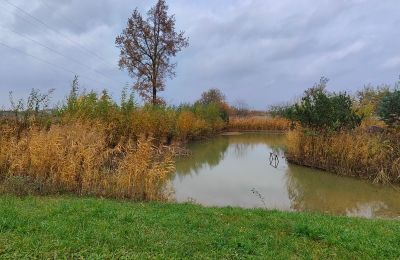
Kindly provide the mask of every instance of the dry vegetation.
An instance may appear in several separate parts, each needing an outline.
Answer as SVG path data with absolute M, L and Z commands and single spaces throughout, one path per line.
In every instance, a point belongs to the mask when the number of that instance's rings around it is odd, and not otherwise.
M 115 103 L 104 90 L 101 94 L 90 92 L 78 93 L 77 78 L 73 84 L 71 92 L 64 105 L 58 109 L 46 110 L 47 104 L 42 104 L 42 99 L 47 96 L 37 91 L 32 92 L 27 102 L 13 102 L 13 111 L 0 119 L 0 192 L 19 194 L 39 194 L 72 193 L 80 195 L 89 195 L 138 200 L 167 200 L 171 194 L 169 187 L 170 176 L 174 171 L 174 155 L 182 149 L 174 149 L 181 143 L 211 135 L 221 131 L 226 126 L 220 115 L 220 110 L 217 104 L 200 104 L 172 107 L 146 105 L 142 107 L 137 106 L 132 95 L 128 97 L 127 92 L 123 93 L 121 104 Z
M 290 161 L 298 164 L 322 169 L 343 175 L 352 176 L 370 180 L 377 183 L 400 182 L 400 134 L 395 132 L 373 133 L 369 133 L 361 127 L 351 132 L 342 132 L 330 134 L 317 133 L 300 129 L 288 132 L 287 153 Z
M 74 193 L 81 195 L 92 195 L 141 200 L 164 200 L 168 194 L 164 190 L 171 174 L 174 170 L 174 162 L 171 154 L 167 152 L 160 153 L 158 148 L 153 146 L 151 140 L 141 137 L 137 140 L 121 138 L 117 145 L 111 146 L 108 142 L 107 130 L 101 123 L 76 123 L 67 125 L 52 125 L 49 130 L 33 127 L 25 132 L 19 137 L 12 135 L 0 138 L 0 154 L 1 176 L 3 183 L 2 188 L 4 192 L 22 194 Z
M 369 86 L 358 92 L 356 96 L 351 96 L 346 93 L 333 93 L 326 90 L 328 79 L 322 77 L 320 82 L 306 91 L 301 99 L 295 104 L 278 108 L 275 111 L 298 123 L 302 126 L 288 133 L 287 156 L 290 161 L 302 165 L 318 168 L 342 175 L 353 176 L 370 180 L 376 183 L 400 183 L 400 126 L 400 91 L 398 90 L 399 82 L 393 90 L 389 87 L 373 87 Z
M 231 118 L 228 126 L 229 130 L 234 131 L 285 131 L 289 130 L 290 126 L 290 121 L 286 119 L 282 118 L 273 118 L 265 116 L 254 116 L 250 117 L 239 117 Z

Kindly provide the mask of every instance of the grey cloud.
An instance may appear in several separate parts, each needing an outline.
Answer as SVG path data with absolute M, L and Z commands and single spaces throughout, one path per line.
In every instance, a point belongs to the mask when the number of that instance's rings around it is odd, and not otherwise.
M 380 84 L 395 81 L 400 73 L 399 51 L 400 35 L 396 33 L 400 23 L 400 6 L 397 0 L 377 1 L 371 0 L 325 0 L 321 1 L 307 0 L 292 1 L 254 0 L 189 1 L 183 0 L 170 0 L 170 11 L 176 14 L 178 29 L 185 30 L 190 39 L 190 47 L 175 57 L 178 64 L 176 78 L 168 82 L 167 90 L 162 95 L 169 101 L 176 103 L 195 100 L 207 88 L 218 87 L 227 93 L 229 100 L 246 99 L 253 107 L 264 108 L 268 105 L 283 102 L 301 94 L 304 89 L 310 86 L 323 75 L 332 78 L 329 87 L 333 90 L 345 90 L 354 91 L 367 83 Z M 56 33 L 26 22 L 20 13 L 9 6 L 0 11 L 5 14 L 0 25 L 28 35 L 72 58 L 80 60 L 99 73 L 94 72 L 56 55 L 12 33 L 0 29 L 0 41 L 31 53 L 81 74 L 83 87 L 96 89 L 109 88 L 117 98 L 124 82 L 131 82 L 127 74 L 117 69 L 118 51 L 114 45 L 115 36 L 120 33 L 132 11 L 137 5 L 141 11 L 147 10 L 153 1 L 107 0 L 44 0 L 26 1 L 20 0 L 12 2 L 22 7 L 72 39 L 93 51 L 108 62 L 103 61 L 89 54 Z M 0 88 L 3 94 L 13 89 L 18 94 L 26 93 L 33 87 L 44 89 L 57 87 L 55 99 L 60 99 L 66 95 L 69 82 L 72 78 L 71 74 L 19 54 L 0 46 Z M 7 95 L 0 95 L 0 106 L 7 103 Z

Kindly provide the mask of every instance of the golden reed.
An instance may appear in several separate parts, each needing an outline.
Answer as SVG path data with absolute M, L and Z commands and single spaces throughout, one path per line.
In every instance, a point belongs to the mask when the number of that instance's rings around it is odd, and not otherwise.
M 395 132 L 369 133 L 365 128 L 361 127 L 351 132 L 346 132 L 330 134 L 312 133 L 299 129 L 288 132 L 287 149 L 287 154 L 288 160 L 297 164 L 303 165 L 330 171 L 341 175 L 352 176 L 370 180 L 377 183 L 394 183 L 400 181 L 400 134 Z
M 273 118 L 258 116 L 251 117 L 242 117 L 244 118 L 239 117 L 231 118 L 229 122 L 228 129 L 232 131 L 259 131 L 263 130 L 268 131 L 286 131 L 290 129 L 290 121 L 286 119 L 282 118 Z
M 121 138 L 116 145 L 110 145 L 107 127 L 100 123 L 81 123 L 77 122 L 65 125 L 52 125 L 49 130 L 32 127 L 23 132 L 18 138 L 13 130 L 3 126 L 1 130 L 2 134 L 0 138 L 0 179 L 3 183 L 3 188 L 8 192 L 13 192 L 13 189 L 23 190 L 24 186 L 34 189 L 29 191 L 40 194 L 51 193 L 73 193 L 81 195 L 92 195 L 139 200 L 166 200 L 168 195 L 164 190 L 174 170 L 174 163 L 173 156 L 167 152 L 160 153 L 149 138 L 140 137 L 136 140 L 129 138 Z

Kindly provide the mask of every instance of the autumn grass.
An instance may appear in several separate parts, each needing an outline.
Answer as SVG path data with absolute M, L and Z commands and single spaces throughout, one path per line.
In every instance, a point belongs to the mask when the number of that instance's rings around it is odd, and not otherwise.
M 87 198 L 63 197 L 33 197 L 19 198 L 0 196 L 0 258 L 8 259 L 47 258 L 86 259 L 202 259 L 208 258 L 219 259 L 239 259 L 248 258 L 271 259 L 288 259 L 292 258 L 311 259 L 324 259 L 328 258 L 349 259 L 398 259 L 400 255 L 400 222 L 396 220 L 372 220 L 311 214 L 232 208 L 209 208 L 188 204 L 148 203 L 136 203 Z
M 287 148 L 287 156 L 290 161 L 298 164 L 321 169 L 336 173 L 341 175 L 352 176 L 369 180 L 378 183 L 398 183 L 400 180 L 400 137 L 398 132 L 394 131 L 392 132 L 388 131 L 380 133 L 369 133 L 365 128 L 361 127 L 353 131 L 349 132 L 330 133 L 316 132 L 309 130 L 297 129 L 288 133 Z
M 286 119 L 282 118 L 273 118 L 261 116 L 255 116 L 251 117 L 237 117 L 231 118 L 229 122 L 228 129 L 232 131 L 285 131 L 289 130 L 290 126 L 290 121 Z
M 39 194 L 54 194 L 73 193 L 79 195 L 90 195 L 114 198 L 126 198 L 143 201 L 156 200 L 168 200 L 171 194 L 169 186 L 170 176 L 174 171 L 174 151 L 183 150 L 175 148 L 189 141 L 213 135 L 222 131 L 227 123 L 221 118 L 220 107 L 215 103 L 184 105 L 178 107 L 168 106 L 137 105 L 132 94 L 128 95 L 127 89 L 123 91 L 120 103 L 116 103 L 105 90 L 100 94 L 93 92 L 79 91 L 74 80 L 70 94 L 60 107 L 49 110 L 44 97 L 49 97 L 33 90 L 25 106 L 23 101 L 13 102 L 13 111 L 6 116 L 0 118 L 0 192 L 20 195 Z
M 20 136 L 16 136 L 13 131 L 7 136 L 0 137 L 0 192 L 22 195 L 33 194 L 73 193 L 81 195 L 91 195 L 138 200 L 166 200 L 168 196 L 164 189 L 174 171 L 174 161 L 171 153 L 165 152 L 159 152 L 159 148 L 154 146 L 151 138 L 139 137 L 138 139 L 125 137 L 121 137 L 116 144 L 110 143 L 110 137 L 105 126 L 100 123 L 88 123 L 78 122 L 73 124 L 63 125 L 53 125 L 48 129 L 42 129 L 33 127 L 23 132 Z

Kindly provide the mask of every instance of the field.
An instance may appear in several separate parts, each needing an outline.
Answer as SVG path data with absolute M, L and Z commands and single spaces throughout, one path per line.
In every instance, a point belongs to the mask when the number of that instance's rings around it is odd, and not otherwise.
M 159 259 L 174 258 L 224 258 L 228 259 L 251 258 L 272 258 L 276 259 L 299 258 L 329 258 L 398 259 L 400 255 L 400 222 L 395 220 L 372 220 L 298 213 L 258 210 L 249 210 L 234 208 L 207 208 L 190 204 L 148 203 L 137 203 L 89 198 L 65 197 L 29 197 L 21 198 L 2 196 L 0 200 L 0 258 L 73 258 L 102 259 L 107 258 L 155 258 Z

